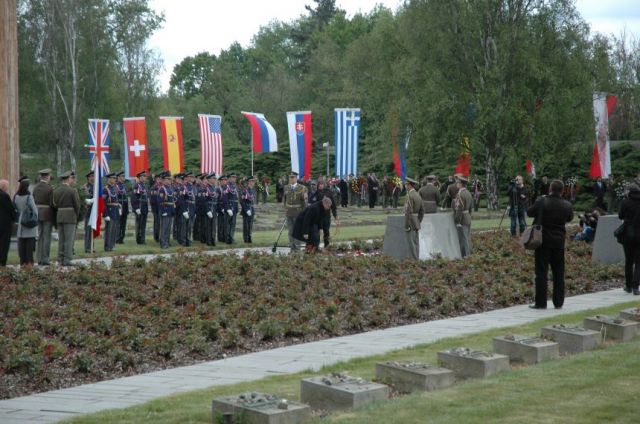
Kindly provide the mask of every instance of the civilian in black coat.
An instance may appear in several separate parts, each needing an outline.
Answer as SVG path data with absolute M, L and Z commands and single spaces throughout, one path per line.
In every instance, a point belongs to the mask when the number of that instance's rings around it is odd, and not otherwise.
M 565 241 L 566 230 L 565 225 L 573 219 L 573 206 L 561 197 L 565 186 L 561 180 L 555 180 L 551 182 L 549 195 L 538 199 L 527 211 L 527 216 L 536 218 L 535 224 L 542 224 L 542 245 L 535 252 L 535 304 L 529 306 L 534 309 L 546 309 L 547 305 L 548 281 L 548 271 L 550 265 L 553 276 L 553 290 L 552 297 L 554 306 L 558 309 L 562 307 L 564 302 L 564 269 Z M 539 210 L 543 207 L 542 223 L 537 222 Z
M 628 194 L 621 204 L 619 212 L 619 218 L 625 222 L 625 235 L 623 241 L 623 246 L 625 257 L 625 286 L 624 290 L 629 293 L 633 291 L 633 295 L 640 295 L 640 202 L 640 186 L 631 183 L 628 187 Z
M 307 243 L 307 250 L 314 251 L 319 247 L 320 239 L 319 231 L 322 226 L 326 211 L 330 210 L 332 205 L 332 199 L 325 197 L 320 201 L 308 206 L 301 212 L 297 216 L 294 224 L 293 237 L 298 240 L 303 241 Z
M 9 184 L 7 180 L 0 180 L 0 266 L 6 266 L 11 237 L 13 226 L 17 219 L 16 212 L 12 200 L 7 192 L 9 188 Z

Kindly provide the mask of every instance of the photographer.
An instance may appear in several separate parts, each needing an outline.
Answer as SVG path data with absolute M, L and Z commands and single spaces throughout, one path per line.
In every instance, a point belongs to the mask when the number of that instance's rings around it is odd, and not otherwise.
M 526 222 L 525 217 L 526 211 L 529 205 L 529 197 L 527 188 L 524 185 L 522 176 L 518 175 L 515 179 L 511 181 L 508 191 L 509 201 L 509 215 L 511 218 L 511 226 L 510 230 L 512 236 L 516 237 L 516 223 L 519 223 L 519 234 L 523 233 L 526 227 Z

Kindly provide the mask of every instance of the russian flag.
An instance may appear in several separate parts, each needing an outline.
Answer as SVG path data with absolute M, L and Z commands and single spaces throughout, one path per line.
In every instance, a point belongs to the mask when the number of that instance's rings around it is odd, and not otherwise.
M 252 128 L 252 138 L 253 152 L 258 153 L 277 152 L 277 139 L 275 130 L 269 122 L 265 118 L 263 114 L 248 112 L 240 112 L 250 121 Z
M 290 144 L 291 164 L 291 170 L 298 173 L 299 176 L 305 180 L 309 179 L 311 175 L 312 151 L 312 116 L 310 111 L 287 112 L 287 118 Z

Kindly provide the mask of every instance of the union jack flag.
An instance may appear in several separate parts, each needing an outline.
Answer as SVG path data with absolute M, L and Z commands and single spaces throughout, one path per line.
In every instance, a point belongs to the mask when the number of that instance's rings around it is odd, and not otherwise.
M 109 144 L 110 140 L 109 137 L 110 121 L 102 119 L 89 119 L 89 146 L 91 161 L 91 169 L 95 172 L 94 190 L 94 194 L 89 222 L 92 229 L 94 239 L 100 235 L 100 230 L 102 213 L 105 207 L 102 195 L 102 177 L 110 172 L 108 164 Z

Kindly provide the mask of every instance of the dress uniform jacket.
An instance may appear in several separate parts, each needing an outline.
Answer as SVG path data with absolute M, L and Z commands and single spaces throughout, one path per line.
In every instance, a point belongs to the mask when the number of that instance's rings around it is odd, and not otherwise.
M 82 210 L 78 193 L 74 188 L 66 184 L 62 184 L 53 191 L 53 204 L 57 211 L 56 214 L 56 222 L 59 224 L 76 224 L 81 216 Z
M 147 189 L 143 183 L 139 182 L 134 185 L 132 190 L 131 199 L 131 207 L 134 212 L 138 209 L 140 209 L 142 215 L 147 215 L 149 210 L 149 199 Z
M 35 185 L 33 189 L 33 194 L 34 200 L 38 209 L 38 220 L 43 221 L 54 222 L 55 215 L 54 217 L 52 198 L 53 200 L 53 187 L 47 182 L 41 181 Z
M 453 204 L 454 212 L 454 219 L 455 223 L 465 226 L 471 226 L 471 215 L 473 208 L 474 203 L 473 198 L 470 192 L 466 188 L 460 190 L 457 195 L 455 199 Z
M 407 198 L 405 206 L 405 228 L 409 229 L 413 231 L 419 231 L 420 227 L 424 214 L 424 208 L 423 204 L 422 199 L 418 193 L 415 189 L 411 189 L 407 194 Z
M 425 213 L 433 213 L 437 212 L 437 206 L 440 202 L 440 193 L 438 189 L 433 183 L 428 183 L 420 189 L 419 194 L 424 203 Z
M 108 185 L 103 188 L 103 197 L 105 201 L 105 208 L 103 212 L 103 218 L 108 216 L 112 219 L 119 219 L 121 214 L 121 204 L 118 198 L 118 192 L 116 186 L 108 186 Z
M 295 187 L 289 184 L 284 187 L 284 198 L 283 200 L 285 208 L 285 213 L 287 217 L 293 219 L 305 208 L 306 204 L 306 196 L 307 190 L 304 186 L 300 184 L 296 184 Z

